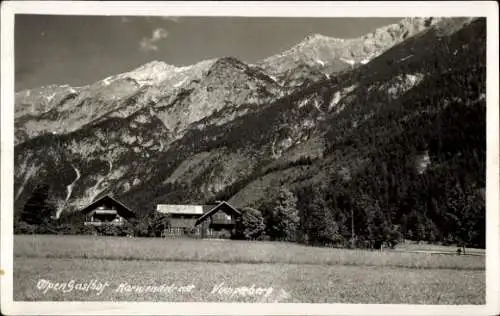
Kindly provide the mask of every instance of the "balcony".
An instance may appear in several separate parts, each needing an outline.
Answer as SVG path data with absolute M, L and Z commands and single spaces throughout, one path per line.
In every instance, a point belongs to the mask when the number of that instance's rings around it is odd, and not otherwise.
M 105 212 L 100 212 L 102 213 L 95 213 L 90 216 L 87 217 L 84 223 L 85 226 L 101 226 L 105 225 L 122 226 L 126 222 L 125 219 L 115 213 L 109 212 L 103 213 Z
M 223 219 L 219 218 L 217 219 L 212 219 L 210 222 L 211 225 L 234 225 L 235 223 L 235 221 L 231 219 Z
M 101 226 L 106 225 L 119 226 L 123 226 L 125 222 L 123 221 L 85 221 L 84 224 L 86 226 Z

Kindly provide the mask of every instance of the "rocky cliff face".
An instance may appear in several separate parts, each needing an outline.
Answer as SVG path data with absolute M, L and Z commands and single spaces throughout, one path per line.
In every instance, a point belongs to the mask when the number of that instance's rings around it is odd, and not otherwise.
M 206 125 L 223 125 L 239 116 L 258 110 L 262 104 L 272 102 L 285 94 L 285 90 L 267 75 L 230 56 L 215 60 L 205 61 L 189 67 L 176 67 L 160 62 L 152 62 L 129 72 L 109 77 L 88 86 L 78 88 L 53 86 L 35 91 L 24 91 L 17 94 L 20 106 L 16 114 L 16 164 L 21 177 L 16 178 L 16 199 L 21 201 L 29 194 L 36 182 L 56 182 L 53 195 L 59 209 L 77 209 L 91 202 L 98 195 L 109 190 L 124 193 L 149 181 L 153 175 L 150 171 L 158 161 L 162 161 L 172 142 L 181 139 L 191 125 L 197 130 L 203 130 Z M 150 176 L 141 175 L 143 171 Z M 229 111 L 229 115 L 220 115 Z
M 174 98 L 187 85 L 193 80 L 199 80 L 214 61 L 209 60 L 187 67 L 175 67 L 162 62 L 154 61 L 129 72 L 108 77 L 102 80 L 83 87 L 57 86 L 52 86 L 16 93 L 15 125 L 16 131 L 16 136 L 15 140 L 17 144 L 43 134 L 63 134 L 77 130 L 83 126 L 107 116 L 118 116 L 125 117 L 142 108 L 156 102 L 158 98 Z
M 412 153 L 403 153 L 423 171 L 450 165 L 450 157 L 442 155 L 435 147 L 437 131 L 433 129 L 436 120 L 455 112 L 480 111 L 485 107 L 485 21 L 465 19 L 403 19 L 405 20 L 356 39 L 342 40 L 313 35 L 290 50 L 267 59 L 256 65 L 250 65 L 229 56 L 184 67 L 176 67 L 160 62 L 152 62 L 129 72 L 110 77 L 84 87 L 53 86 L 16 93 L 15 208 L 20 210 L 36 185 L 43 183 L 51 185 L 51 195 L 59 213 L 75 211 L 103 194 L 113 193 L 140 212 L 149 211 L 155 204 L 168 202 L 201 203 L 220 195 L 239 206 L 257 203 L 272 187 L 286 185 L 294 187 L 322 181 L 334 174 L 350 179 L 363 174 L 378 149 L 400 153 L 394 144 L 406 138 Z M 451 156 L 469 157 L 472 151 L 455 150 Z M 412 135 L 426 135 L 417 141 Z
M 332 176 L 344 178 L 365 177 L 376 159 L 401 167 L 409 165 L 419 174 L 426 172 L 452 172 L 460 159 L 465 174 L 470 177 L 471 185 L 484 186 L 485 130 L 485 72 L 486 66 L 484 20 L 460 20 L 453 23 L 443 23 L 421 35 L 410 39 L 390 49 L 373 61 L 349 72 L 343 73 L 329 80 L 320 81 L 305 89 L 298 90 L 285 100 L 280 100 L 254 120 L 268 126 L 283 127 L 279 132 L 270 132 L 262 145 L 276 158 L 261 171 L 232 191 L 230 202 L 239 206 L 256 204 L 271 189 L 284 183 L 296 188 L 313 183 L 322 183 Z M 476 127 L 469 126 L 468 115 L 474 120 Z M 266 137 L 259 133 L 261 139 Z
M 329 37 L 318 34 L 312 34 L 296 45 L 280 54 L 270 57 L 257 64 L 267 72 L 280 79 L 285 84 L 297 86 L 307 79 L 312 80 L 319 77 L 313 74 L 319 72 L 327 76 L 362 65 L 366 64 L 390 48 L 418 34 L 421 36 L 426 30 L 436 29 L 452 31 L 471 19 L 467 18 L 451 20 L 447 18 L 429 18 L 417 17 L 415 18 L 405 18 L 398 23 L 382 27 L 358 38 L 350 38 L 346 39 Z M 287 82 L 288 77 L 287 73 L 294 73 L 295 68 L 303 73 L 300 81 Z M 303 70 L 307 67 L 312 70 L 313 76 Z

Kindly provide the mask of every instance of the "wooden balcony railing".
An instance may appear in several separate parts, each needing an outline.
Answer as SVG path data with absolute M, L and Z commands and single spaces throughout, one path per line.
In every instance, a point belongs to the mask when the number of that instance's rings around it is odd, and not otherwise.
M 117 222 L 109 221 L 110 222 L 104 221 L 85 221 L 84 224 L 86 226 L 100 226 L 107 225 L 120 226 L 124 225 L 124 221 Z

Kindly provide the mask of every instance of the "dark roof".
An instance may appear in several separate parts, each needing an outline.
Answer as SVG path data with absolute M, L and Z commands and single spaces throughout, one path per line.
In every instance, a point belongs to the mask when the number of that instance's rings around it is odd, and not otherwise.
M 219 202 L 219 204 L 203 205 L 202 204 L 203 212 L 204 214 L 210 211 L 218 205 L 220 204 Z
M 105 196 L 97 200 L 80 211 L 85 214 L 86 214 L 90 212 L 102 204 L 105 204 L 109 206 L 111 205 L 115 206 L 117 210 L 119 215 L 125 218 L 129 218 L 134 216 L 135 215 L 133 211 L 129 208 L 117 200 L 112 197 L 108 195 Z
M 225 209 L 238 215 L 242 214 L 234 207 L 227 202 L 223 201 L 222 202 L 215 206 L 211 209 L 198 218 L 195 224 L 196 225 L 200 224 L 203 221 L 208 217 L 217 212 L 222 208 L 226 208 Z

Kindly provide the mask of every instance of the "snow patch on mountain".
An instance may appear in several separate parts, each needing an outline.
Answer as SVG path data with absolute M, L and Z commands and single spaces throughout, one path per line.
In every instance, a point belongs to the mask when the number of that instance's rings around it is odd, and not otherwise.
M 49 102 L 53 100 L 56 94 L 54 93 L 50 94 L 50 95 L 46 97 L 47 101 Z
M 340 91 L 336 91 L 329 105 L 328 111 L 329 110 L 330 110 L 338 105 L 339 102 L 342 98 L 341 92 Z
M 178 67 L 173 70 L 176 72 L 182 72 L 187 71 L 193 68 L 193 66 L 184 66 L 182 67 Z
M 302 100 L 298 103 L 297 107 L 298 105 L 298 108 L 301 108 L 308 104 L 308 103 L 310 100 L 310 98 L 306 98 Z
M 344 62 L 345 63 L 350 64 L 348 65 L 352 66 L 357 62 L 353 59 L 348 59 L 341 57 L 340 56 L 340 60 Z
M 320 104 L 317 98 L 316 100 L 315 98 L 314 102 L 314 106 L 318 111 L 322 112 L 324 111 L 320 108 Z
M 343 93 L 346 95 L 353 92 L 358 86 L 357 84 L 353 84 L 353 85 L 347 87 L 343 89 Z
M 141 87 L 146 86 L 155 86 L 159 84 L 162 84 L 168 81 L 179 81 L 179 76 L 188 77 L 201 77 L 203 71 L 206 71 L 217 59 L 212 59 L 210 60 L 204 60 L 193 65 L 177 67 L 160 61 L 153 61 L 139 67 L 131 71 L 113 76 L 116 79 L 124 79 L 129 78 L 135 80 Z M 171 82 L 172 86 L 176 85 L 172 82 Z
M 354 90 L 359 86 L 355 84 L 350 86 L 349 86 L 335 92 L 332 98 L 328 107 L 328 111 L 330 111 L 335 108 L 336 109 L 336 113 L 338 113 L 344 109 L 345 105 L 346 104 L 344 104 L 339 107 L 339 105 L 343 98 L 354 91 Z
M 27 158 L 19 167 L 18 172 L 23 173 L 24 173 L 23 181 L 17 192 L 15 196 L 16 201 L 23 191 L 29 179 L 34 176 L 39 169 L 39 166 L 34 162 L 31 163 L 31 165 L 27 166 L 26 163 Z
M 406 56 L 400 59 L 400 62 L 402 62 L 414 56 L 413 55 L 413 54 Z
M 65 199 L 63 203 L 62 202 L 56 212 L 55 218 L 58 219 L 60 215 L 63 211 L 64 207 L 68 202 L 70 198 L 73 191 L 73 189 L 77 181 L 80 179 L 81 175 L 80 170 L 77 168 L 72 164 L 73 165 L 71 165 L 74 170 L 76 174 L 76 176 L 72 183 L 67 186 L 67 194 Z
M 184 84 L 187 80 L 189 78 L 185 78 L 179 82 L 175 84 L 174 83 L 174 87 L 178 88 L 179 87 Z
M 394 99 L 398 98 L 405 92 L 419 84 L 424 78 L 424 74 L 420 73 L 416 73 L 414 74 L 401 74 L 393 78 L 388 82 L 384 84 L 379 87 L 379 91 L 385 91 L 389 97 L 389 98 Z
M 112 77 L 108 77 L 104 79 L 103 78 L 102 83 L 105 87 L 106 86 L 110 85 L 112 79 L 110 78 Z
M 285 138 L 279 141 L 278 142 L 275 138 L 273 141 L 271 145 L 271 155 L 273 159 L 277 159 L 282 156 L 283 152 L 290 148 L 293 144 L 293 139 L 289 136 Z
M 425 152 L 417 157 L 416 158 L 415 164 L 415 168 L 418 174 L 423 174 L 428 168 L 431 164 L 431 159 L 429 155 L 428 151 Z

